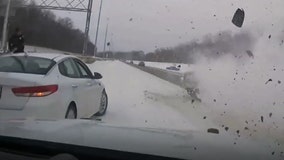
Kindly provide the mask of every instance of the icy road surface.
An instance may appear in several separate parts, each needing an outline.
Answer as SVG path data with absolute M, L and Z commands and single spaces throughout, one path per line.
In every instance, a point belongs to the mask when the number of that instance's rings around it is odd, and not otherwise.
M 272 122 L 263 123 L 259 121 L 257 113 L 253 111 L 243 110 L 239 110 L 239 112 L 235 112 L 236 108 L 231 108 L 221 109 L 217 107 L 194 101 L 188 96 L 184 89 L 171 83 L 119 61 L 98 61 L 89 66 L 92 71 L 102 73 L 103 77 L 102 81 L 105 85 L 109 98 L 109 103 L 108 110 L 105 116 L 101 117 L 92 117 L 105 124 L 110 125 L 132 127 L 160 128 L 164 129 L 183 130 L 195 130 L 207 132 L 208 128 L 217 128 L 220 134 L 230 134 L 235 136 L 236 140 L 240 137 L 256 138 L 260 140 L 264 138 L 271 141 L 273 145 L 277 145 L 282 144 L 284 140 L 283 135 L 283 128 L 281 125 L 283 120 Z
M 101 118 L 101 122 L 113 125 L 133 127 L 162 128 L 184 130 L 194 130 L 202 128 L 202 124 L 205 128 L 208 123 L 201 122 L 203 117 L 198 112 L 198 105 L 195 101 L 193 104 L 191 99 L 182 88 L 159 78 L 123 63 L 119 61 L 98 61 L 89 66 L 92 71 L 101 73 L 103 77 L 102 81 L 105 85 L 109 98 L 109 103 L 108 110 L 105 116 Z

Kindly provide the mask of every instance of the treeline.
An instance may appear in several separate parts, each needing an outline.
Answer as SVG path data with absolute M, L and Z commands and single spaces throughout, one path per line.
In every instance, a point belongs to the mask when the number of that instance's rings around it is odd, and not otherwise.
M 13 33 L 16 27 L 22 28 L 21 29 L 24 34 L 27 45 L 32 45 L 61 50 L 76 53 L 82 53 L 84 41 L 84 33 L 80 30 L 74 28 L 72 20 L 69 18 L 59 18 L 58 20 L 53 12 L 46 10 L 41 10 L 34 7 L 27 8 L 17 8 L 14 16 L 11 16 L 9 20 L 9 36 Z M 91 42 L 89 42 L 87 52 L 88 55 L 93 55 L 95 47 Z M 2 31 L 3 17 L 0 17 L 0 31 Z M 17 3 L 24 3 L 21 1 L 17 1 Z M 4 0 L 0 0 L 0 3 Z M 2 6 L 0 9 L 4 9 Z
M 158 62 L 163 62 L 186 63 L 194 63 L 199 56 L 201 55 L 208 58 L 217 58 L 226 54 L 230 54 L 236 57 L 245 56 L 249 57 L 251 55 L 247 55 L 248 51 L 252 52 L 256 39 L 248 32 L 242 32 L 234 34 L 230 32 L 221 32 L 214 35 L 209 35 L 205 36 L 202 40 L 192 40 L 191 42 L 179 45 L 175 47 L 169 48 L 163 48 L 157 49 L 153 52 L 147 53 L 145 55 L 143 51 L 121 52 L 111 52 L 99 53 L 99 56 L 104 57 L 119 59 L 128 60 L 151 61 Z

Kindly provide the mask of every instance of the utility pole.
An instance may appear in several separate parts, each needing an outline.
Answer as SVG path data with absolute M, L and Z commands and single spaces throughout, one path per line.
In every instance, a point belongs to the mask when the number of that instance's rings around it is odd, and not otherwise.
M 107 39 L 108 29 L 108 23 L 107 25 L 105 34 L 104 47 L 104 53 L 106 50 Z
M 98 18 L 97 27 L 95 41 L 95 48 L 96 46 L 95 52 L 97 52 L 98 47 L 97 46 L 98 33 L 99 31 L 100 21 L 102 8 L 103 0 L 101 0 L 99 14 Z M 95 53 L 94 53 L 95 56 L 97 54 Z
M 7 29 L 9 16 L 10 8 L 11 0 L 8 0 L 6 9 L 4 22 L 3 25 L 2 38 L 2 42 L 0 51 L 6 52 L 5 51 L 6 42 L 7 40 L 6 41 L 7 33 Z
M 90 24 L 91 18 L 92 8 L 93 0 L 89 0 L 87 11 L 87 15 L 85 29 L 84 40 L 83 49 L 83 53 L 81 54 L 86 55 L 88 47 L 88 43 L 89 39 L 88 40 L 89 34 Z

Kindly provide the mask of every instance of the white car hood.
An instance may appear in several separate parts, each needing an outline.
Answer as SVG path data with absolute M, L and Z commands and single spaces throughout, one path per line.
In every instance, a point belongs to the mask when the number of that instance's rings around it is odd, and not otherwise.
M 96 121 L 84 120 L 66 120 L 52 121 L 26 120 L 22 121 L 17 120 L 6 122 L 0 121 L 0 136 L 5 136 L 54 142 L 99 148 L 139 153 L 177 158 L 186 159 L 216 159 L 220 160 L 225 159 L 249 159 L 247 160 L 256 159 L 260 160 L 277 159 L 283 159 L 283 155 L 279 154 L 284 150 L 283 145 L 277 145 L 267 140 L 258 141 L 247 138 L 238 137 L 224 133 L 216 134 L 193 131 L 179 131 L 158 129 L 136 128 L 132 128 L 109 126 Z

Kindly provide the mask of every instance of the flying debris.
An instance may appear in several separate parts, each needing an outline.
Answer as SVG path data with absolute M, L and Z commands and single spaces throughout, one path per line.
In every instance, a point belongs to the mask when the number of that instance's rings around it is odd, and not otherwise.
M 210 128 L 206 131 L 209 133 L 219 134 L 219 130 L 215 128 Z
M 272 82 L 272 79 L 270 79 L 264 84 L 269 84 L 267 83 Z
M 232 23 L 238 27 L 241 28 L 243 24 L 245 16 L 245 13 L 243 9 L 238 8 L 235 13 L 232 20 Z
M 251 58 L 255 58 L 254 57 L 253 53 L 249 50 L 246 51 L 247 55 Z

